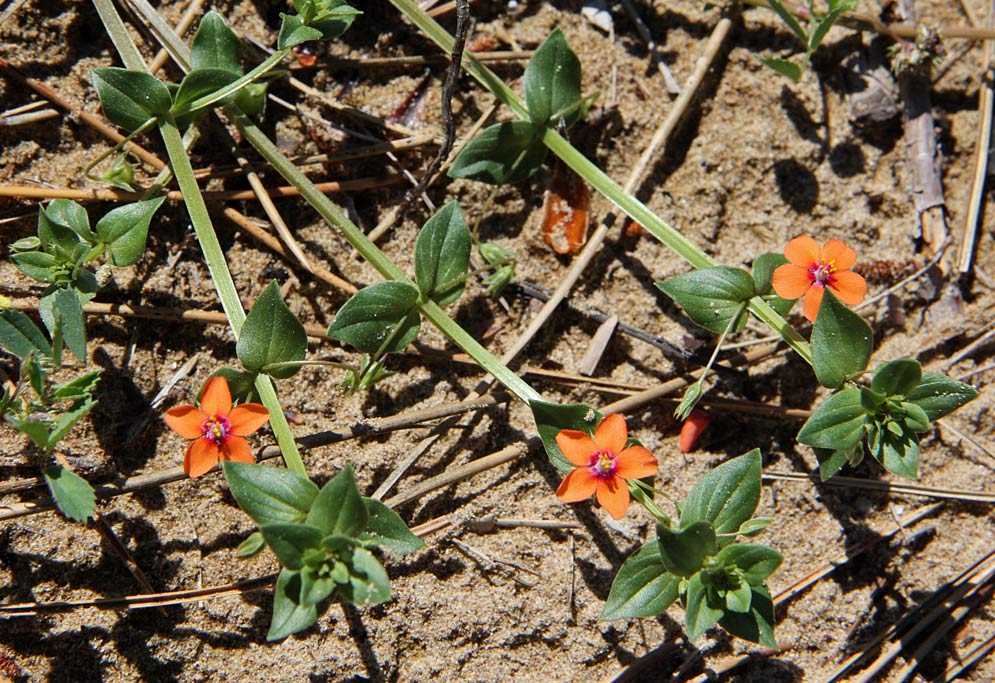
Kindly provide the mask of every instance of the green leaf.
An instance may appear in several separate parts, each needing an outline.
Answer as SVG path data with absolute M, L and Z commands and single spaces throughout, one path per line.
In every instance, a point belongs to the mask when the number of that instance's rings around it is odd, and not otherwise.
M 814 371 L 821 385 L 831 388 L 840 387 L 845 381 L 858 377 L 867 367 L 873 348 L 873 334 L 869 324 L 826 289 L 814 324 L 811 341 Z
M 85 208 L 81 205 L 74 201 L 63 199 L 56 199 L 43 209 L 39 216 L 39 230 L 41 226 L 41 214 L 44 213 L 47 220 L 56 223 L 70 229 L 86 242 L 93 243 L 94 235 L 90 228 L 88 216 Z
M 759 586 L 778 568 L 783 560 L 781 553 L 769 547 L 759 544 L 752 544 L 742 543 L 728 546 L 722 549 L 717 556 L 724 566 L 734 565 L 742 570 L 744 580 L 751 585 Z
M 751 606 L 752 592 L 751 586 L 747 583 L 743 582 L 736 588 L 727 590 L 725 596 L 725 605 L 727 612 L 744 613 L 748 612 Z
M 258 524 L 304 522 L 318 492 L 318 487 L 305 476 L 284 468 L 276 468 L 254 463 L 242 463 L 224 460 L 222 467 L 231 492 L 238 504 Z
M 769 5 L 804 44 L 808 45 L 808 36 L 796 17 L 782 4 L 781 0 L 769 0 Z
M 91 73 L 104 113 L 113 123 L 130 131 L 138 129 L 150 119 L 169 112 L 172 102 L 170 94 L 165 84 L 146 72 L 135 71 L 114 67 L 95 68 Z
M 340 586 L 340 592 L 345 600 L 353 604 L 359 605 L 378 604 L 389 600 L 391 596 L 388 576 L 382 565 L 370 552 L 362 548 L 357 548 L 353 551 L 350 572 L 349 583 Z
M 44 470 L 44 476 L 53 498 L 58 508 L 66 517 L 79 522 L 84 522 L 94 515 L 96 497 L 93 489 L 87 481 L 73 472 L 59 465 L 52 465 Z
M 277 580 L 274 595 L 273 613 L 269 630 L 267 634 L 267 640 L 271 642 L 285 638 L 310 626 L 317 620 L 318 613 L 316 605 L 306 606 L 301 603 L 301 578 L 299 572 L 282 569 Z
M 242 43 L 220 14 L 212 10 L 208 12 L 202 17 L 192 43 L 190 59 L 191 71 L 208 68 L 218 69 L 242 74 Z
M 371 498 L 362 498 L 367 512 L 367 523 L 364 531 L 357 536 L 358 540 L 367 543 L 373 543 L 392 552 L 397 555 L 401 555 L 418 550 L 426 545 L 421 539 L 412 533 L 396 512 L 378 500 Z
M 721 334 L 727 327 L 731 319 L 742 311 L 742 305 L 755 295 L 754 281 L 751 275 L 742 269 L 724 266 L 699 269 L 670 278 L 662 282 L 657 282 L 656 286 L 682 306 L 688 316 L 697 324 L 713 332 Z M 746 320 L 745 315 L 736 329 L 742 329 Z
M 565 457 L 556 442 L 556 436 L 562 429 L 571 429 L 593 434 L 595 425 L 600 422 L 602 415 L 584 404 L 557 404 L 536 400 L 529 402 L 539 434 L 550 462 L 562 473 L 570 472 L 574 467 Z
M 21 359 L 25 359 L 32 354 L 44 357 L 51 356 L 51 348 L 44 335 L 30 317 L 21 311 L 12 309 L 2 309 L 0 313 L 0 346 Z
M 519 182 L 533 175 L 541 166 L 548 150 L 541 140 L 541 130 L 528 121 L 517 120 L 495 124 L 483 130 L 467 144 L 452 165 L 448 173 L 450 177 L 476 180 L 495 185 Z
M 77 377 L 67 382 L 53 385 L 52 390 L 52 397 L 56 400 L 76 400 L 90 397 L 95 389 L 101 375 L 101 371 L 97 370 Z
M 864 417 L 866 412 L 861 400 L 861 393 L 859 389 L 851 387 L 833 394 L 820 404 L 804 424 L 796 437 L 799 442 L 818 448 L 824 448 L 834 450 L 849 449 L 859 442 L 863 434 Z
M 63 340 L 67 348 L 82 362 L 86 363 L 86 340 L 84 314 L 77 295 L 71 290 L 64 288 L 60 288 L 43 297 L 39 305 L 39 313 L 54 339 L 57 325 L 60 329 Z
M 766 66 L 796 82 L 800 81 L 804 71 L 803 67 L 790 60 L 774 57 L 761 56 L 757 55 L 757 59 Z
M 714 468 L 694 485 L 682 507 L 681 528 L 687 528 L 699 521 L 710 522 L 717 534 L 733 533 L 746 521 L 750 519 L 759 502 L 761 482 L 762 457 L 758 448 Z
M 728 612 L 719 620 L 719 624 L 728 632 L 734 636 L 775 650 L 779 649 L 774 636 L 774 607 L 770 594 L 766 587 L 753 587 L 750 612 L 746 614 Z
M 782 253 L 768 252 L 760 255 L 755 259 L 752 268 L 752 274 L 755 290 L 757 295 L 766 295 L 772 293 L 772 280 L 774 271 L 780 266 L 790 263 Z
M 265 539 L 261 532 L 257 530 L 252 533 L 240 544 L 236 550 L 236 555 L 241 558 L 247 558 L 256 554 L 265 547 Z
M 350 344 L 361 352 L 374 354 L 401 351 L 416 338 L 420 327 L 420 316 L 416 307 L 419 291 L 412 285 L 396 281 L 384 281 L 365 287 L 354 295 L 342 306 L 328 330 L 328 336 Z
M 49 435 L 49 425 L 48 423 L 30 419 L 20 419 L 13 415 L 6 415 L 4 418 L 12 427 L 26 435 L 33 441 L 38 448 L 44 450 L 47 444 Z
M 44 447 L 45 451 L 51 451 L 55 446 L 75 425 L 78 421 L 88 414 L 95 404 L 94 400 L 84 400 L 84 401 L 59 415 L 52 426 Z
M 49 253 L 56 253 L 56 247 L 60 248 L 65 254 L 71 254 L 80 242 L 80 236 L 72 229 L 61 221 L 57 211 L 53 212 L 54 216 L 49 216 L 46 208 L 40 208 L 38 222 L 38 237 L 44 246 L 44 250 Z M 68 200 L 55 200 L 61 202 L 65 202 Z
M 320 40 L 323 36 L 322 31 L 305 25 L 302 19 L 298 16 L 281 13 L 281 27 L 279 33 L 277 45 L 278 49 L 283 50 L 288 49 L 305 42 L 316 40 Z
M 897 475 L 911 479 L 916 479 L 918 475 L 918 465 L 920 448 L 917 435 L 903 424 L 896 421 L 890 423 L 892 430 L 879 424 L 877 433 L 880 439 L 880 453 L 876 456 L 885 468 Z
M 113 264 L 117 266 L 128 266 L 137 263 L 141 258 L 145 250 L 148 232 L 151 221 L 158 208 L 165 202 L 165 196 L 141 201 L 116 208 L 104 215 L 98 222 L 95 228 L 97 234 L 108 246 Z
M 310 551 L 321 547 L 322 531 L 311 525 L 279 522 L 267 524 L 261 524 L 260 530 L 268 544 L 283 566 L 292 570 L 299 570 L 304 564 L 303 558 Z
M 625 560 L 614 578 L 608 598 L 599 618 L 603 620 L 654 616 L 663 612 L 677 599 L 680 579 L 666 571 L 661 559 L 659 543 L 655 540 L 645 544 Z
M 853 447 L 834 450 L 830 449 L 814 448 L 819 464 L 820 476 L 820 480 L 824 482 L 831 478 L 846 464 L 851 460 L 850 456 L 854 448 L 863 448 L 859 442 Z
M 657 524 L 657 532 L 661 561 L 668 572 L 680 577 L 689 577 L 697 573 L 702 568 L 705 557 L 716 554 L 718 548 L 715 531 L 708 521 L 698 521 L 680 529 L 671 529 L 662 524 Z
M 359 492 L 351 466 L 347 465 L 343 470 L 324 485 L 314 500 L 306 520 L 308 524 L 321 530 L 323 535 L 332 534 L 352 538 L 365 529 L 368 519 L 367 509 Z
M 458 202 L 452 200 L 427 221 L 418 236 L 415 248 L 414 260 L 417 286 L 423 296 L 431 298 L 440 306 L 445 306 L 457 300 L 464 290 L 471 249 L 471 236 Z
M 214 68 L 203 68 L 190 71 L 183 79 L 175 96 L 172 111 L 176 113 L 186 113 L 193 102 L 200 98 L 211 94 L 230 84 L 241 76 L 240 72 Z M 234 99 L 234 93 L 214 106 L 219 106 Z
M 687 581 L 687 593 L 685 599 L 685 617 L 687 634 L 690 640 L 695 640 L 723 617 L 724 611 L 708 605 L 707 591 L 702 582 L 701 574 L 697 573 Z
M 856 10 L 857 4 L 856 0 L 829 0 L 831 10 L 819 20 L 808 42 L 808 51 L 813 52 L 821 43 L 825 36 L 835 23 L 843 12 Z
M 930 421 L 928 416 L 924 410 L 914 403 L 906 402 L 902 402 L 899 407 L 906 412 L 903 421 L 907 428 L 916 433 L 922 433 L 928 431 L 930 427 Z
M 760 517 L 756 518 L 752 518 L 743 523 L 738 530 L 738 534 L 748 537 L 757 536 L 766 529 L 774 519 L 770 517 Z
M 906 399 L 924 410 L 930 421 L 934 421 L 952 412 L 975 398 L 979 395 L 975 388 L 967 384 L 960 382 L 938 373 L 923 373 L 921 381 L 916 387 L 906 394 Z
M 350 6 L 343 0 L 334 0 L 330 2 L 323 3 L 324 7 L 310 23 L 309 25 L 320 32 L 320 39 L 327 41 L 334 39 L 346 31 L 352 24 L 356 16 L 363 13 Z
M 315 606 L 332 594 L 336 587 L 336 583 L 333 578 L 321 574 L 320 569 L 309 567 L 305 567 L 300 571 L 301 581 L 301 586 L 300 599 L 302 606 Z
M 297 373 L 300 366 L 289 366 L 267 370 L 267 365 L 304 360 L 307 346 L 307 338 L 304 326 L 293 314 L 283 300 L 276 282 L 272 280 L 257 298 L 246 318 L 236 345 L 236 353 L 242 364 L 251 372 L 265 372 L 278 379 L 286 379 Z
M 54 282 L 55 278 L 55 274 L 56 258 L 49 254 L 39 251 L 31 251 L 12 254 L 10 257 L 15 264 L 17 268 L 27 275 L 32 278 L 46 284 Z
M 569 114 L 564 117 L 564 124 L 569 128 L 578 119 L 579 111 L 578 104 L 581 98 L 581 63 L 569 46 L 561 30 L 557 27 L 536 50 L 529 62 L 524 75 L 524 94 L 531 121 L 537 126 L 545 126 L 553 116 L 560 114 L 572 107 Z

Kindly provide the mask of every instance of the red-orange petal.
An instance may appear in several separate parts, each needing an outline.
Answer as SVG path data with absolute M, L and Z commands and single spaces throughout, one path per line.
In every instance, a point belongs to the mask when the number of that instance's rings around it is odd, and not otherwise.
M 854 305 L 858 304 L 863 300 L 867 290 L 867 284 L 865 279 L 858 274 L 850 271 L 841 272 L 835 273 L 830 287 L 836 297 L 841 301 L 850 305 Z
M 793 239 L 785 246 L 784 253 L 785 257 L 793 264 L 807 269 L 818 263 L 821 259 L 822 251 L 817 242 L 811 237 L 806 235 L 802 235 Z
M 626 424 L 623 416 L 619 414 L 610 414 L 603 419 L 596 429 L 594 435 L 594 442 L 599 450 L 605 450 L 618 455 L 624 448 L 628 437 Z
M 707 426 L 711 419 L 709 415 L 703 411 L 698 409 L 693 409 L 683 424 L 680 432 L 679 447 L 683 453 L 688 453 L 693 449 L 696 442 Z
M 269 419 L 269 412 L 262 404 L 254 403 L 246 403 L 234 407 L 228 415 L 231 427 L 231 433 L 238 436 L 245 436 L 253 433 L 265 425 Z
M 184 469 L 189 477 L 198 477 L 211 470 L 219 460 L 221 452 L 217 445 L 205 438 L 199 438 L 192 442 L 186 452 L 184 460 Z
M 567 474 L 555 493 L 563 501 L 569 503 L 585 500 L 593 495 L 598 485 L 598 478 L 586 467 L 578 467 Z
M 563 454 L 569 462 L 577 466 L 581 467 L 590 465 L 590 457 L 597 449 L 590 435 L 578 430 L 561 430 L 555 438 L 556 442 Z
M 202 392 L 200 402 L 201 408 L 206 415 L 210 417 L 220 416 L 227 416 L 231 410 L 232 406 L 232 401 L 229 387 L 226 379 L 221 376 L 216 376 L 209 379 Z
M 848 246 L 843 241 L 833 239 L 826 242 L 822 250 L 822 255 L 821 259 L 824 263 L 828 263 L 832 262 L 836 271 L 844 271 L 848 270 L 856 263 L 857 257 L 856 251 Z
M 625 514 L 630 502 L 630 495 L 626 481 L 616 477 L 599 480 L 596 493 L 599 504 L 616 520 L 621 519 Z
M 790 264 L 784 264 L 775 269 L 772 280 L 772 286 L 775 292 L 779 297 L 790 300 L 797 299 L 805 295 L 812 283 L 810 271 L 802 267 Z
M 182 405 L 170 409 L 164 414 L 163 419 L 170 428 L 184 438 L 189 439 L 200 438 L 203 434 L 202 426 L 208 418 L 200 409 L 191 405 Z
M 221 457 L 226 460 L 249 463 L 253 463 L 254 461 L 249 444 L 245 439 L 239 436 L 230 436 L 221 448 Z
M 812 286 L 805 296 L 803 304 L 803 312 L 806 318 L 811 322 L 815 322 L 822 300 L 824 292 L 824 287 L 820 287 Z
M 616 458 L 616 468 L 614 474 L 618 477 L 625 479 L 637 479 L 656 475 L 658 470 L 658 461 L 647 448 L 637 445 L 622 450 Z

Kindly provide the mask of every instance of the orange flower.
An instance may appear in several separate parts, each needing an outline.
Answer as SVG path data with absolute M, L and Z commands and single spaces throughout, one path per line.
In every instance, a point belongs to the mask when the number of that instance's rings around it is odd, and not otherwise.
M 805 316 L 811 323 L 815 321 L 823 296 L 824 290 L 827 286 L 841 302 L 855 306 L 862 301 L 866 293 L 867 285 L 863 277 L 850 271 L 857 258 L 856 252 L 839 240 L 828 240 L 820 250 L 818 243 L 810 236 L 800 236 L 791 240 L 785 247 L 784 254 L 790 263 L 778 267 L 774 272 L 772 286 L 777 295 L 788 300 L 804 297 L 803 310 Z
M 579 430 L 561 430 L 556 437 L 557 444 L 567 460 L 576 466 L 566 477 L 557 489 L 556 495 L 566 503 L 582 501 L 595 494 L 599 503 L 615 519 L 622 519 L 630 502 L 630 494 L 625 480 L 641 478 L 657 474 L 657 461 L 647 449 L 641 446 L 625 447 L 627 439 L 627 430 L 624 418 L 620 415 L 612 414 L 603 419 L 596 429 L 593 437 Z
M 186 452 L 184 460 L 184 471 L 191 477 L 198 477 L 212 469 L 219 460 L 231 460 L 250 463 L 254 461 L 248 443 L 244 437 L 260 429 L 269 419 L 268 409 L 257 403 L 247 403 L 233 407 L 229 386 L 224 377 L 216 376 L 209 379 L 203 390 L 199 408 L 193 405 L 183 405 L 172 408 L 165 413 L 164 420 L 169 427 L 186 439 L 193 439 Z

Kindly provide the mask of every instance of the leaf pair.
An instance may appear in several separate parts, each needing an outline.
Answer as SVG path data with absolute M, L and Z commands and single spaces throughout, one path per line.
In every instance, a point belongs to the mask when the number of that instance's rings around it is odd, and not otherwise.
M 361 497 L 350 466 L 343 470 L 320 489 L 306 477 L 286 469 L 229 461 L 224 461 L 223 468 L 233 495 L 240 506 L 261 528 L 240 547 L 240 555 L 252 554 L 266 542 L 283 565 L 274 595 L 274 607 L 268 640 L 278 640 L 309 626 L 318 618 L 320 605 L 335 592 L 343 600 L 356 604 L 373 604 L 390 599 L 389 583 L 385 570 L 369 549 L 381 547 L 399 555 L 419 549 L 423 544 L 394 512 L 377 500 Z
M 754 535 L 764 528 L 769 519 L 750 519 L 759 501 L 762 459 L 757 449 L 717 467 L 695 484 L 681 508 L 680 525 L 675 529 L 659 523 L 656 539 L 645 544 L 623 564 L 615 578 L 601 618 L 606 619 L 651 616 L 661 613 L 681 596 L 685 609 L 688 634 L 692 640 L 717 623 L 735 636 L 775 649 L 773 604 L 765 582 L 783 560 L 780 553 L 761 544 L 734 543 L 736 535 Z
M 809 31 L 805 29 L 797 17 L 779 0 L 769 0 L 770 7 L 805 46 L 805 53 L 801 63 L 781 58 L 761 56 L 757 58 L 767 66 L 797 82 L 801 79 L 812 55 L 843 12 L 854 11 L 857 6 L 856 0 L 828 0 L 829 12 L 820 17 L 811 19 Z
M 917 478 L 919 450 L 919 434 L 928 430 L 931 423 L 974 399 L 979 394 L 973 387 L 937 373 L 923 373 L 919 361 L 903 359 L 886 363 L 877 370 L 869 386 L 850 386 L 834 393 L 821 403 L 803 426 L 797 437 L 798 441 L 816 448 L 820 459 L 820 473 L 824 481 L 849 462 L 854 463 L 861 461 L 865 449 L 888 470 L 908 478 Z
M 345 342 L 378 360 L 383 354 L 400 351 L 416 339 L 420 328 L 421 316 L 418 306 L 420 301 L 430 300 L 441 306 L 456 302 L 465 288 L 471 245 L 471 237 L 459 204 L 454 201 L 447 204 L 429 219 L 420 232 L 414 249 L 415 285 L 399 281 L 386 281 L 367 286 L 355 294 L 342 306 L 328 330 L 328 335 Z
M 535 52 L 526 69 L 524 77 L 524 92 L 529 119 L 499 123 L 485 129 L 467 145 L 454 162 L 449 172 L 452 178 L 467 178 L 497 185 L 518 182 L 531 176 L 540 168 L 547 154 L 547 149 L 542 141 L 547 128 L 559 126 L 570 127 L 579 119 L 584 103 L 581 94 L 581 65 L 559 28 L 549 35 Z

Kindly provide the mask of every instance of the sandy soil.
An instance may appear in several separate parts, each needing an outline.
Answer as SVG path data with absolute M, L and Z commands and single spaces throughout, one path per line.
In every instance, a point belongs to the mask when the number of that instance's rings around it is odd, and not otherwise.
M 754 653 L 727 681 L 823 681 L 849 653 L 906 614 L 992 549 L 991 505 L 954 501 L 822 579 L 778 609 L 780 654 L 770 654 L 714 630 L 694 645 L 683 639 L 679 607 L 654 620 L 598 621 L 616 567 L 653 532 L 648 514 L 614 523 L 591 505 L 564 506 L 552 494 L 558 476 L 539 453 L 532 454 L 401 506 L 398 511 L 412 526 L 449 514 L 456 524 L 427 538 L 426 549 L 389 567 L 395 600 L 370 610 L 332 605 L 314 628 L 278 644 L 265 643 L 271 594 L 266 589 L 155 610 L 76 609 L 2 621 L 0 650 L 30 681 L 469 681 L 610 679 L 647 652 L 661 655 L 631 680 L 663 681 L 682 668 L 690 678 L 736 653 Z M 921 263 L 900 122 L 867 133 L 851 126 L 840 64 L 858 42 L 853 32 L 835 29 L 802 82 L 795 85 L 758 64 L 753 52 L 794 50 L 793 38 L 769 15 L 751 9 L 738 21 L 695 105 L 640 189 L 643 201 L 722 262 L 742 266 L 800 233 L 847 240 L 869 261 Z M 184 444 L 155 417 L 130 444 L 124 441 L 165 382 L 196 352 L 201 361 L 165 406 L 190 402 L 208 374 L 235 357 L 226 327 L 90 317 L 90 367 L 104 368 L 98 409 L 65 441 L 65 455 L 98 482 L 177 466 Z M 238 561 L 233 550 L 252 529 L 216 474 L 111 499 L 99 511 L 158 591 L 183 590 L 265 576 L 278 567 L 270 554 Z M 585 92 L 599 92 L 615 127 L 592 152 L 612 177 L 623 182 L 672 101 L 625 14 L 616 13 L 617 43 L 582 20 L 577 3 L 522 2 L 517 11 L 475 6 L 476 33 L 495 37 L 500 49 L 535 47 L 552 27 L 560 25 L 583 62 Z M 779 480 L 765 487 L 760 512 L 776 518 L 764 539 L 786 556 L 770 583 L 775 594 L 933 499 Z M 80 600 L 145 593 L 97 531 L 47 513 L 0 522 L 0 602 Z M 961 308 L 932 307 L 938 289 L 924 279 L 868 312 L 879 340 L 876 361 L 915 356 L 931 369 L 962 375 L 992 362 L 986 345 L 949 367 L 949 360 L 991 325 L 993 242 L 984 228 L 978 239 L 977 278 L 966 284 Z M 335 429 L 465 397 L 482 376 L 471 369 L 413 354 L 394 360 L 396 375 L 363 396 L 337 392 L 339 372 L 309 369 L 280 387 L 284 405 L 299 417 L 298 434 Z M 99 109 L 87 75 L 93 67 L 118 63 L 90 4 L 27 0 L 0 29 L 0 54 L 80 108 Z M 800 420 L 719 409 L 697 453 L 680 456 L 670 402 L 660 402 L 629 418 L 630 429 L 661 459 L 660 485 L 679 498 L 709 468 L 756 446 L 764 451 L 766 472 L 811 473 L 815 455 L 793 442 Z M 652 284 L 685 268 L 653 239 L 622 240 L 617 225 L 571 297 L 577 308 L 619 313 L 622 321 L 684 346 L 708 342 Z M 457 197 L 481 234 L 518 251 L 520 279 L 553 289 L 571 264 L 547 249 L 538 232 L 546 173 L 488 198 L 491 189 L 471 182 L 440 182 L 428 193 L 436 204 Z M 145 260 L 121 272 L 99 300 L 179 308 L 219 308 L 181 205 L 160 212 Z M 982 50 L 951 39 L 952 62 L 934 84 L 934 109 L 941 135 L 950 226 L 960 236 L 973 170 Z M 32 126 L 0 129 L 0 182 L 90 188 L 82 169 L 107 143 L 68 116 Z M 263 248 L 219 215 L 217 223 L 240 292 L 249 301 L 271 280 L 293 283 L 287 300 L 303 322 L 327 325 L 345 296 Z M 413 466 L 397 491 L 518 441 L 532 429 L 527 410 L 512 404 L 467 415 Z M 300 76 L 351 105 L 382 117 L 396 110 L 422 79 L 423 67 L 324 70 Z M 371 493 L 426 434 L 422 428 L 308 451 L 307 465 L 321 482 L 351 462 L 365 492 Z M 684 0 L 643 8 L 663 58 L 680 81 L 687 79 L 719 14 L 698 3 Z M 808 409 L 822 393 L 801 363 L 782 354 L 737 377 L 723 377 L 712 395 Z M 992 459 L 943 426 L 925 439 L 920 484 L 933 488 L 993 492 Z M 337 57 L 434 54 L 434 50 L 384 3 L 373 5 L 331 53 Z M 510 346 L 537 310 L 528 299 L 510 296 L 504 308 L 473 283 L 453 314 L 496 353 Z M 277 203 L 310 257 L 358 285 L 378 279 L 345 242 L 297 199 Z M 625 388 L 650 386 L 687 370 L 644 342 L 616 335 L 596 376 Z M 597 325 L 575 310 L 561 310 L 523 354 L 529 365 L 574 371 Z M 983 603 L 929 652 L 921 668 L 929 680 L 995 632 L 990 603 Z M 272 105 L 268 124 L 287 151 L 310 154 L 336 141 L 330 131 Z M 272 45 L 282 2 L 215 3 L 242 31 Z M 983 396 L 946 421 L 983 445 L 993 442 L 989 368 L 972 376 Z M 0 430 L 0 481 L 37 475 L 29 442 L 5 425 Z M 338 197 L 369 230 L 402 195 L 396 188 Z M 417 204 L 381 244 L 405 268 L 426 209 Z M 573 533 L 516 527 L 479 535 L 462 522 L 488 517 L 579 522 Z M 6 201 L 0 239 L 2 248 L 35 230 L 31 202 Z M 330 165 L 312 175 L 321 180 L 373 176 L 396 170 L 394 163 L 381 159 Z M 529 379 L 550 398 L 604 405 L 618 394 Z M 492 99 L 466 77 L 456 104 L 462 131 Z M 441 67 L 432 67 L 423 116 L 411 126 L 437 132 Z M 921 14 L 936 24 L 967 24 L 958 2 L 919 2 Z M 21 300 L 38 294 L 6 259 L 0 265 L 2 293 Z M 0 91 L 4 110 L 38 99 L 30 90 L 3 76 Z M 343 119 L 282 84 L 272 92 L 336 122 Z M 194 165 L 230 163 L 226 149 L 201 143 Z M 330 344 L 312 343 L 313 358 L 342 359 L 349 352 Z M 965 674 L 964 680 L 993 681 L 995 659 Z M 498 64 L 497 72 L 518 87 L 524 63 Z M 452 350 L 439 333 L 426 327 L 420 340 L 425 347 Z M 871 480 L 894 480 L 874 464 L 848 474 Z M 420 170 L 429 156 L 410 153 L 400 159 L 407 168 Z M 0 508 L 34 496 L 25 491 L 0 498 Z M 595 197 L 591 215 L 598 221 L 611 207 Z M 175 22 L 183 4 L 166 2 L 163 13 Z M 872 293 L 894 283 L 886 274 L 871 281 Z M 246 202 L 239 210 L 263 219 L 259 205 Z M 0 354 L 3 372 L 16 373 L 14 360 Z M 985 16 L 982 0 L 968 0 L 976 16 Z M 211 186 L 242 187 L 216 178 Z M 987 195 L 985 225 L 994 212 Z

